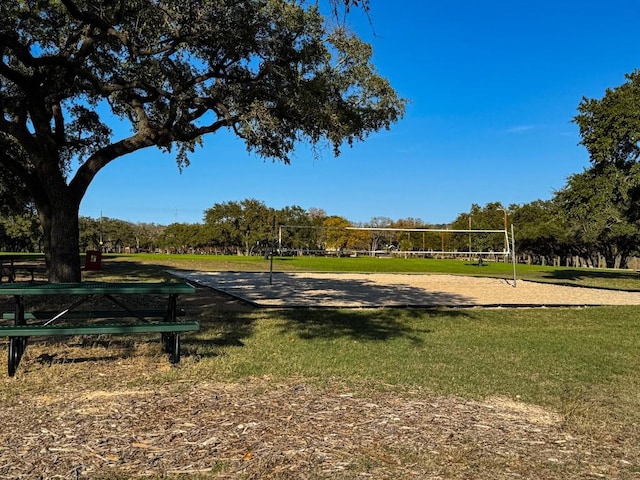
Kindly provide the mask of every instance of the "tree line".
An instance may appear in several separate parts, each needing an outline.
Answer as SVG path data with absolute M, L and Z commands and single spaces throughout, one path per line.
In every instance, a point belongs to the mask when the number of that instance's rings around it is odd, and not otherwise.
M 628 212 L 632 207 L 629 180 L 614 166 L 598 166 L 570 176 L 565 186 L 554 194 L 550 200 L 537 200 L 527 204 L 506 206 L 498 202 L 471 206 L 468 212 L 461 213 L 449 224 L 429 224 L 418 218 L 391 219 L 386 217 L 374 217 L 369 222 L 356 223 L 337 215 L 330 215 L 320 208 L 305 209 L 295 205 L 276 210 L 255 198 L 216 204 L 204 211 L 203 223 L 174 223 L 167 225 L 151 223 L 133 223 L 118 219 L 81 217 L 79 243 L 81 251 L 98 249 L 112 253 L 154 252 L 240 255 L 299 254 L 344 254 L 375 251 L 409 255 L 416 252 L 426 256 L 431 252 L 495 252 L 499 254 L 509 248 L 502 233 L 477 233 L 473 235 L 438 232 L 416 232 L 409 229 L 492 230 L 509 230 L 514 225 L 517 261 L 539 264 L 617 268 L 627 268 L 629 259 L 640 255 L 640 226 Z M 42 251 L 42 233 L 35 211 L 26 204 L 11 211 L 5 203 L 0 215 L 0 249 L 6 251 Z M 372 230 L 351 230 L 355 227 L 364 227 Z

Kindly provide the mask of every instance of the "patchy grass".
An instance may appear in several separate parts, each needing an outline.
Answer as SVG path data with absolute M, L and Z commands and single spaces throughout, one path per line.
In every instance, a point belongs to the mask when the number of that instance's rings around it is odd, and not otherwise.
M 290 470 L 305 478 L 403 478 L 412 468 L 424 475 L 446 478 L 591 478 L 636 478 L 640 473 L 640 410 L 637 403 L 640 396 L 640 322 L 636 306 L 541 309 L 462 309 L 254 310 L 202 288 L 181 302 L 190 318 L 201 320 L 202 331 L 184 336 L 184 358 L 178 369 L 170 366 L 161 352 L 157 336 L 42 339 L 31 342 L 15 378 L 0 378 L 4 424 L 21 424 L 25 445 L 0 451 L 2 475 L 13 476 L 8 457 L 13 452 L 31 452 L 35 466 L 47 448 L 36 448 L 28 442 L 50 441 L 57 459 L 76 454 L 70 443 L 86 430 L 71 428 L 77 418 L 93 428 L 108 428 L 85 440 L 93 446 L 80 452 L 88 457 L 76 463 L 83 476 L 90 462 L 104 462 L 91 478 L 174 478 L 152 468 L 156 462 L 196 445 L 213 446 L 189 457 L 189 464 L 203 461 L 175 478 L 289 478 Z M 102 271 L 84 273 L 87 280 L 167 280 L 166 268 L 237 270 L 269 267 L 265 259 L 230 259 L 148 256 L 106 256 Z M 413 417 L 421 429 L 412 430 L 410 423 L 398 430 L 399 443 L 368 443 L 357 435 L 381 416 L 343 420 L 331 428 L 353 428 L 354 444 L 344 437 L 329 455 L 315 452 L 319 439 L 333 438 L 331 430 L 319 437 L 315 430 L 361 398 L 362 414 L 386 404 L 393 413 L 406 404 L 429 418 Z M 632 273 L 533 268 L 522 273 L 541 280 L 614 286 L 635 280 Z M 257 439 L 272 434 L 274 442 L 295 427 L 310 446 L 289 458 L 285 446 L 267 458 Z M 216 426 L 230 424 L 224 435 L 199 429 L 201 437 L 178 442 L 183 434 L 201 428 L 203 416 L 215 413 Z M 273 427 L 245 445 L 242 436 L 264 416 L 273 415 Z M 146 469 L 128 470 L 126 462 L 109 460 L 137 447 L 145 453 L 134 458 Z M 515 413 L 524 410 L 559 420 L 559 424 L 529 423 Z M 303 420 L 289 419 L 289 410 L 312 411 L 306 433 Z M 550 437 L 518 439 L 552 427 Z M 458 412 L 471 412 L 463 425 L 452 422 Z M 223 446 L 232 441 L 239 444 L 232 454 L 222 455 Z M 463 268 L 490 269 L 457 262 L 460 270 L 438 272 L 461 274 Z M 444 425 L 423 438 L 420 433 L 440 422 Z M 6 347 L 1 348 L 0 369 L 6 370 Z M 492 424 L 487 415 L 494 413 L 507 423 Z M 213 412 L 219 394 L 226 410 Z M 429 446 L 429 435 L 442 435 L 434 445 Z M 368 259 L 393 266 L 394 260 Z M 514 434 L 506 440 L 498 436 L 508 430 Z M 515 405 L 516 410 L 500 410 L 502 405 Z M 483 439 L 486 431 L 493 432 L 495 439 Z M 56 473 L 71 477 L 75 469 Z M 318 405 L 325 397 L 335 403 Z
M 637 354 L 640 330 L 636 307 L 606 307 L 574 309 L 418 310 L 388 309 L 362 310 L 223 310 L 200 299 L 201 332 L 184 337 L 185 354 L 179 368 L 171 367 L 161 353 L 156 336 L 38 341 L 31 344 L 15 378 L 0 380 L 0 394 L 6 415 L 22 409 L 29 398 L 37 405 L 33 415 L 46 434 L 59 417 L 63 434 L 74 417 L 100 423 L 108 421 L 128 441 L 143 445 L 139 423 L 148 416 L 150 437 L 158 430 L 154 422 L 170 421 L 165 429 L 185 430 L 201 424 L 201 404 L 216 405 L 217 389 L 242 388 L 243 396 L 231 397 L 219 423 L 232 425 L 228 442 L 237 437 L 240 429 L 260 422 L 261 415 L 274 415 L 274 423 L 291 421 L 289 408 L 305 407 L 296 391 L 317 391 L 303 401 L 319 409 L 312 418 L 329 420 L 342 412 L 339 401 L 361 398 L 366 410 L 385 403 L 382 398 L 406 399 L 407 405 L 423 406 L 434 421 L 453 422 L 459 412 L 467 412 L 470 401 L 485 402 L 479 412 L 456 422 L 453 437 L 441 439 L 437 449 L 449 451 L 449 457 L 427 455 L 419 445 L 403 446 L 403 442 L 373 446 L 344 446 L 338 464 L 350 465 L 348 472 L 326 473 L 328 461 L 304 471 L 311 478 L 355 478 L 365 473 L 387 479 L 405 473 L 401 465 L 412 465 L 421 472 L 443 472 L 446 478 L 488 477 L 505 479 L 504 469 L 532 478 L 582 478 L 585 473 L 578 458 L 572 465 L 526 460 L 540 454 L 542 446 L 553 456 L 576 447 L 565 447 L 565 438 L 572 439 L 606 478 L 632 478 L 640 471 L 639 432 L 640 360 Z M 535 432 L 542 427 L 526 423 L 532 414 L 553 419 L 552 440 L 535 438 L 528 444 L 513 444 L 509 447 L 525 449 L 520 460 L 492 453 L 502 440 L 492 438 L 505 428 L 515 431 L 513 442 L 527 431 Z M 248 462 L 211 454 L 206 474 L 183 475 L 179 478 L 227 478 Z M 172 410 L 157 418 L 139 402 L 128 408 L 117 402 L 129 398 L 148 398 L 152 405 L 187 404 L 175 426 L 170 422 Z M 288 478 L 274 474 L 282 466 L 273 459 L 252 466 L 253 474 L 237 478 Z M 491 447 L 479 447 L 474 422 L 491 434 Z M 484 415 L 504 405 L 516 406 L 492 420 Z M 337 399 L 331 408 L 312 405 L 325 397 Z M 266 402 L 275 392 L 282 390 L 277 407 Z M 379 421 L 355 417 L 342 423 Z M 268 435 L 287 436 L 274 425 Z M 238 418 L 240 409 L 252 408 L 247 417 Z M 104 473 L 104 478 L 124 478 L 128 475 Z M 204 430 L 200 444 L 215 434 Z M 64 449 L 64 434 L 53 448 Z M 128 433 L 129 421 L 135 421 L 138 429 Z M 493 421 L 512 421 L 516 424 L 494 425 Z M 202 392 L 203 400 L 196 401 L 196 392 Z M 316 432 L 308 430 L 310 440 Z M 603 445 L 600 453 L 594 445 Z M 172 478 L 159 475 L 148 478 Z
M 640 359 L 636 353 L 640 341 L 640 322 L 637 317 L 637 307 L 600 307 L 583 309 L 411 310 L 304 310 L 264 311 L 236 314 L 216 320 L 199 335 L 192 353 L 201 359 L 194 368 L 199 374 L 227 381 L 236 381 L 248 376 L 271 376 L 275 378 L 301 377 L 318 380 L 333 377 L 360 384 L 407 388 L 422 387 L 441 394 L 480 399 L 498 395 L 569 411 L 575 401 L 600 402 L 616 398 L 612 419 L 621 416 L 632 422 L 640 422 L 640 414 L 632 392 L 640 377 Z M 627 392 L 620 398 L 623 386 Z

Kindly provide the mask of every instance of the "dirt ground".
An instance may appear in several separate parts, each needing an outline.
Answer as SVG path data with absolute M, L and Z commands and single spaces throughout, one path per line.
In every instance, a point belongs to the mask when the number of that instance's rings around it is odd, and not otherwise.
M 555 285 L 520 280 L 448 275 L 394 274 L 312 273 L 289 273 L 277 272 L 271 275 L 267 272 L 181 272 L 173 271 L 174 275 L 208 286 L 245 300 L 256 306 L 271 307 L 396 307 L 400 306 L 421 307 L 465 307 L 480 306 L 484 307 L 545 306 L 631 305 L 640 305 L 640 292 L 629 292 Z
M 271 479 L 519 479 L 640 479 L 640 455 L 636 444 L 615 430 L 597 429 L 599 435 L 573 428 L 567 416 L 513 399 L 494 397 L 481 402 L 452 397 L 442 397 L 423 390 L 391 390 L 383 392 L 360 388 L 357 394 L 337 379 L 327 379 L 321 386 L 296 378 L 281 384 L 269 378 L 253 378 L 236 384 L 209 382 L 168 382 L 160 388 L 151 388 L 143 383 L 136 388 L 87 389 L 69 377 L 69 385 L 46 394 L 21 395 L 22 383 L 35 380 L 33 371 L 24 377 L 2 378 L 4 395 L 0 419 L 0 479 L 158 478 Z M 244 310 L 254 308 L 229 296 L 201 286 L 195 295 L 185 299 L 187 308 Z M 95 377 L 115 375 L 126 377 L 131 368 L 141 368 L 137 362 L 92 362 L 91 373 Z M 167 368 L 165 359 L 151 357 L 149 368 Z M 86 363 L 68 366 L 71 370 L 88 368 Z M 46 368 L 46 357 L 32 368 Z
M 79 391 L 14 400 L 3 406 L 0 454 L 0 478 L 14 479 L 138 478 L 147 476 L 186 478 L 190 475 L 205 478 L 349 479 L 354 478 L 401 479 L 549 479 L 634 478 L 629 469 L 638 462 L 637 454 L 613 435 L 600 438 L 572 433 L 558 414 L 502 398 L 478 402 L 449 397 L 439 397 L 420 391 L 354 395 L 338 382 L 321 388 L 296 381 L 278 385 L 264 377 L 237 384 L 202 383 L 183 386 L 168 385 L 161 391 L 144 388 L 118 391 Z

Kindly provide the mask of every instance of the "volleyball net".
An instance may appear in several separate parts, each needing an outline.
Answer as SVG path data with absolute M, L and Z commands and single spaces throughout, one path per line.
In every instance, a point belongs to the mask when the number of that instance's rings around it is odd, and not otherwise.
M 296 225 L 280 225 L 278 231 L 277 247 L 279 255 L 315 255 L 356 256 L 360 255 L 449 258 L 460 256 L 504 260 L 511 255 L 513 242 L 507 229 L 458 229 L 412 228 L 358 227 L 339 227 Z

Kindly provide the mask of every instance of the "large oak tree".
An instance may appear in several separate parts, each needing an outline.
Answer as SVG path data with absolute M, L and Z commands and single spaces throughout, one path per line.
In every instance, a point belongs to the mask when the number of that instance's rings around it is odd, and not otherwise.
M 227 128 L 243 139 L 248 150 L 262 156 L 287 162 L 296 144 L 306 141 L 317 148 L 329 144 L 337 155 L 342 145 L 362 140 L 372 132 L 388 127 L 403 115 L 405 103 L 371 64 L 371 47 L 335 23 L 330 29 L 313 1 L 286 0 L 17 0 L 0 2 L 0 177 L 18 179 L 35 203 L 44 233 L 45 253 L 51 282 L 80 281 L 78 215 L 80 203 L 89 185 L 101 169 L 118 158 L 144 148 L 155 147 L 174 154 L 180 168 L 189 166 L 188 154 L 201 143 L 204 136 Z M 368 2 L 331 0 L 328 5 L 367 6 Z M 127 125 L 128 133 L 117 136 L 115 126 Z
M 601 99 L 583 98 L 578 108 L 579 113 L 573 119 L 580 129 L 581 143 L 588 151 L 593 168 L 590 174 L 594 176 L 604 176 L 603 183 L 615 183 L 614 187 L 606 187 L 607 191 L 617 192 L 614 198 L 606 200 L 613 204 L 625 218 L 617 222 L 623 224 L 628 221 L 637 223 L 640 219 L 640 70 L 625 75 L 627 81 L 614 88 L 607 89 Z M 595 184 L 591 196 L 595 195 Z

